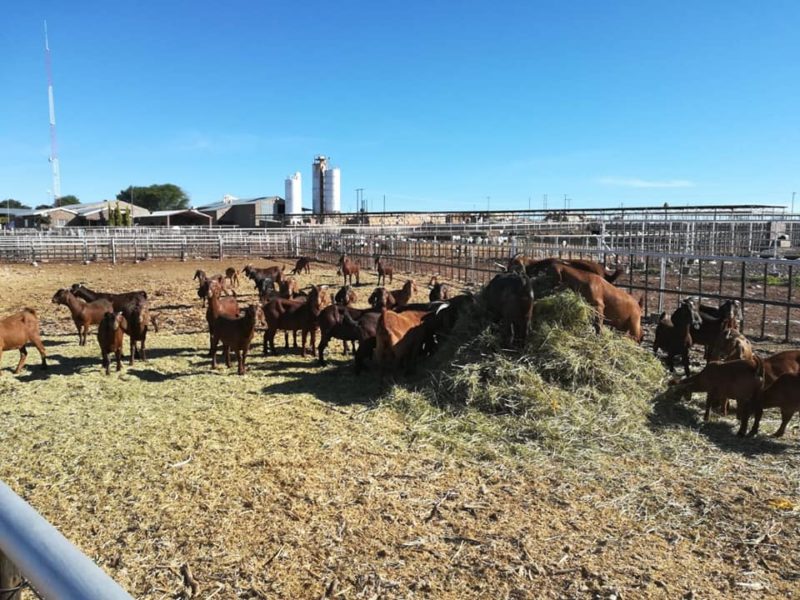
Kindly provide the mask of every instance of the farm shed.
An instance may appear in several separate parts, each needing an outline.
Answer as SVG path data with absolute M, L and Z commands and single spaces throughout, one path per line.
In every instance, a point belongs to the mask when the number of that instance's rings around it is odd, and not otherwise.
M 11 214 L 14 221 L 14 226 L 18 228 L 29 228 L 45 226 L 54 227 L 63 227 L 72 223 L 77 217 L 77 213 L 74 209 L 75 205 L 70 205 L 72 208 L 61 207 L 33 210 L 17 211 L 16 215 Z
M 211 216 L 215 225 L 246 227 L 257 227 L 264 226 L 269 222 L 285 214 L 285 200 L 279 196 L 268 196 L 249 199 L 240 199 L 229 196 L 225 196 L 221 202 L 205 206 L 199 207 L 199 211 Z
M 107 226 L 109 218 L 109 211 L 113 211 L 118 204 L 120 209 L 123 214 L 130 207 L 132 217 L 135 221 L 140 218 L 150 214 L 150 211 L 142 207 L 122 201 L 110 200 L 88 204 L 81 204 L 71 205 L 71 209 L 76 213 L 76 217 L 71 221 L 66 224 L 70 226 Z
M 194 209 L 187 209 L 185 210 L 174 210 L 156 211 L 141 217 L 135 218 L 135 223 L 139 225 L 150 226 L 204 226 L 211 227 L 213 219 L 210 215 Z

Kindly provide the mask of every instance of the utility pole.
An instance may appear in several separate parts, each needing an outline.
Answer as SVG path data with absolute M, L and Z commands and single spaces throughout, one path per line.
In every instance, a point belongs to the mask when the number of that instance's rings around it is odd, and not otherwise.
M 796 193 L 797 192 L 792 192 L 792 198 L 791 209 L 791 213 L 794 214 L 795 199 Z

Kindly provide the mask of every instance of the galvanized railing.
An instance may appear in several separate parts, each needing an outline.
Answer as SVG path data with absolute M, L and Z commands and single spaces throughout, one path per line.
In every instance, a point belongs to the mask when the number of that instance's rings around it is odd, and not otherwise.
M 517 251 L 534 258 L 557 256 L 564 258 L 584 258 L 602 262 L 612 269 L 619 268 L 625 272 L 615 283 L 642 297 L 645 316 L 655 320 L 661 312 L 670 312 L 677 307 L 682 297 L 697 296 L 710 303 L 732 299 L 741 301 L 744 317 L 743 330 L 750 336 L 791 341 L 800 339 L 800 292 L 800 265 L 791 260 L 704 255 L 695 256 L 678 253 L 650 252 L 578 248 L 534 244 L 514 246 L 480 245 L 466 243 L 409 241 L 373 239 L 365 241 L 362 237 L 338 237 L 314 236 L 295 239 L 295 252 L 335 263 L 344 252 L 357 259 L 362 267 L 362 284 L 371 284 L 373 275 L 369 274 L 375 257 L 379 254 L 398 271 L 427 276 L 438 274 L 442 279 L 473 285 L 486 284 Z
M 0 481 L 0 599 L 9 600 L 19 597 L 24 589 L 29 589 L 38 596 L 50 600 L 132 600 L 130 596 L 100 568 L 73 545 L 48 522 L 6 485 Z

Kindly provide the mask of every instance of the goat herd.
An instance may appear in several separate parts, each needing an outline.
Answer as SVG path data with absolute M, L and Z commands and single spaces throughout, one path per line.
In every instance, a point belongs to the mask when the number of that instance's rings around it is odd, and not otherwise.
M 411 303 L 418 286 L 411 278 L 395 291 L 385 287 L 387 276 L 392 284 L 394 269 L 379 256 L 374 259 L 379 285 L 368 298 L 369 309 L 354 308 L 358 296 L 352 284 L 360 285 L 360 269 L 357 261 L 343 254 L 336 265 L 344 285 L 332 298 L 326 285 L 313 285 L 301 290 L 293 275 L 310 272 L 311 259 L 302 256 L 288 275 L 283 267 L 257 268 L 247 264 L 241 272 L 254 282 L 260 301 L 241 308 L 235 290 L 239 283 L 237 270 L 229 267 L 223 275 L 208 276 L 200 269 L 194 275 L 199 285 L 197 293 L 206 308 L 211 366 L 217 367 L 217 349 L 221 344 L 227 367 L 231 366 L 230 352 L 236 353 L 239 374 L 245 374 L 247 356 L 257 328 L 264 325 L 263 354 L 275 353 L 274 339 L 279 330 L 284 332 L 284 344 L 288 349 L 290 332 L 296 349 L 298 331 L 301 335 L 300 354 L 305 357 L 308 337 L 312 354 L 317 353 L 319 364 L 325 365 L 325 351 L 331 339 L 342 340 L 344 353 L 352 352 L 357 374 L 370 360 L 378 366 L 382 375 L 389 369 L 409 369 L 420 356 L 432 354 L 468 308 L 481 305 L 491 319 L 500 323 L 504 344 L 523 345 L 535 306 L 535 289 L 570 289 L 585 299 L 595 312 L 594 326 L 598 332 L 604 323 L 629 335 L 637 344 L 643 340 L 641 301 L 613 284 L 622 271 L 609 272 L 602 264 L 590 261 L 550 258 L 535 260 L 516 254 L 481 292 L 481 302 L 470 293 L 454 294 L 452 288 L 432 277 L 428 303 Z M 716 308 L 687 297 L 670 317 L 663 312 L 656 327 L 653 351 L 665 351 L 670 372 L 675 358 L 680 356 L 687 378 L 670 382 L 682 393 L 706 392 L 706 422 L 713 407 L 726 414 L 729 399 L 736 400 L 740 435 L 756 435 L 764 408 L 780 408 L 782 421 L 775 435 L 782 436 L 790 419 L 800 408 L 800 350 L 784 351 L 763 359 L 754 354 L 747 338 L 738 330 L 742 315 L 739 301 L 728 300 Z M 130 365 L 136 355 L 146 360 L 146 338 L 150 325 L 157 331 L 157 320 L 150 314 L 147 292 L 98 293 L 79 283 L 56 292 L 51 301 L 68 307 L 77 329 L 80 344 L 85 346 L 89 328 L 95 325 L 104 369 L 108 375 L 112 353 L 120 371 L 124 334 L 130 338 Z M 15 373 L 21 371 L 27 356 L 26 344 L 33 344 L 41 354 L 43 368 L 47 367 L 36 311 L 27 308 L 0 321 L 0 359 L 4 350 L 19 349 L 20 357 Z M 690 375 L 689 351 L 695 343 L 704 346 L 707 363 L 699 374 Z M 753 428 L 747 432 L 750 416 L 754 416 Z M 317 330 L 322 337 L 316 347 Z

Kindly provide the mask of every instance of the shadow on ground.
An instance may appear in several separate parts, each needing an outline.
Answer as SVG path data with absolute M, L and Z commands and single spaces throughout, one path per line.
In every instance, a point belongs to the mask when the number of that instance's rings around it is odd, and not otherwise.
M 381 395 L 379 382 L 374 373 L 366 372 L 359 375 L 354 374 L 352 361 L 343 361 L 329 360 L 327 367 L 320 367 L 309 359 L 309 364 L 284 361 L 274 361 L 258 366 L 256 370 L 276 370 L 303 369 L 296 372 L 285 372 L 283 381 L 265 386 L 261 392 L 275 395 L 305 393 L 313 396 L 323 402 L 343 406 L 356 404 L 367 405 L 374 403 Z M 314 370 L 309 371 L 308 366 L 314 366 Z
M 783 454 L 789 449 L 787 445 L 761 435 L 755 438 L 741 438 L 736 435 L 740 424 L 734 417 L 732 421 L 730 408 L 728 418 L 712 412 L 711 419 L 708 423 L 703 422 L 701 412 L 683 400 L 680 393 L 673 388 L 658 394 L 653 400 L 653 410 L 649 417 L 651 429 L 656 430 L 683 427 L 694 430 L 704 436 L 721 450 L 753 457 L 764 454 Z

